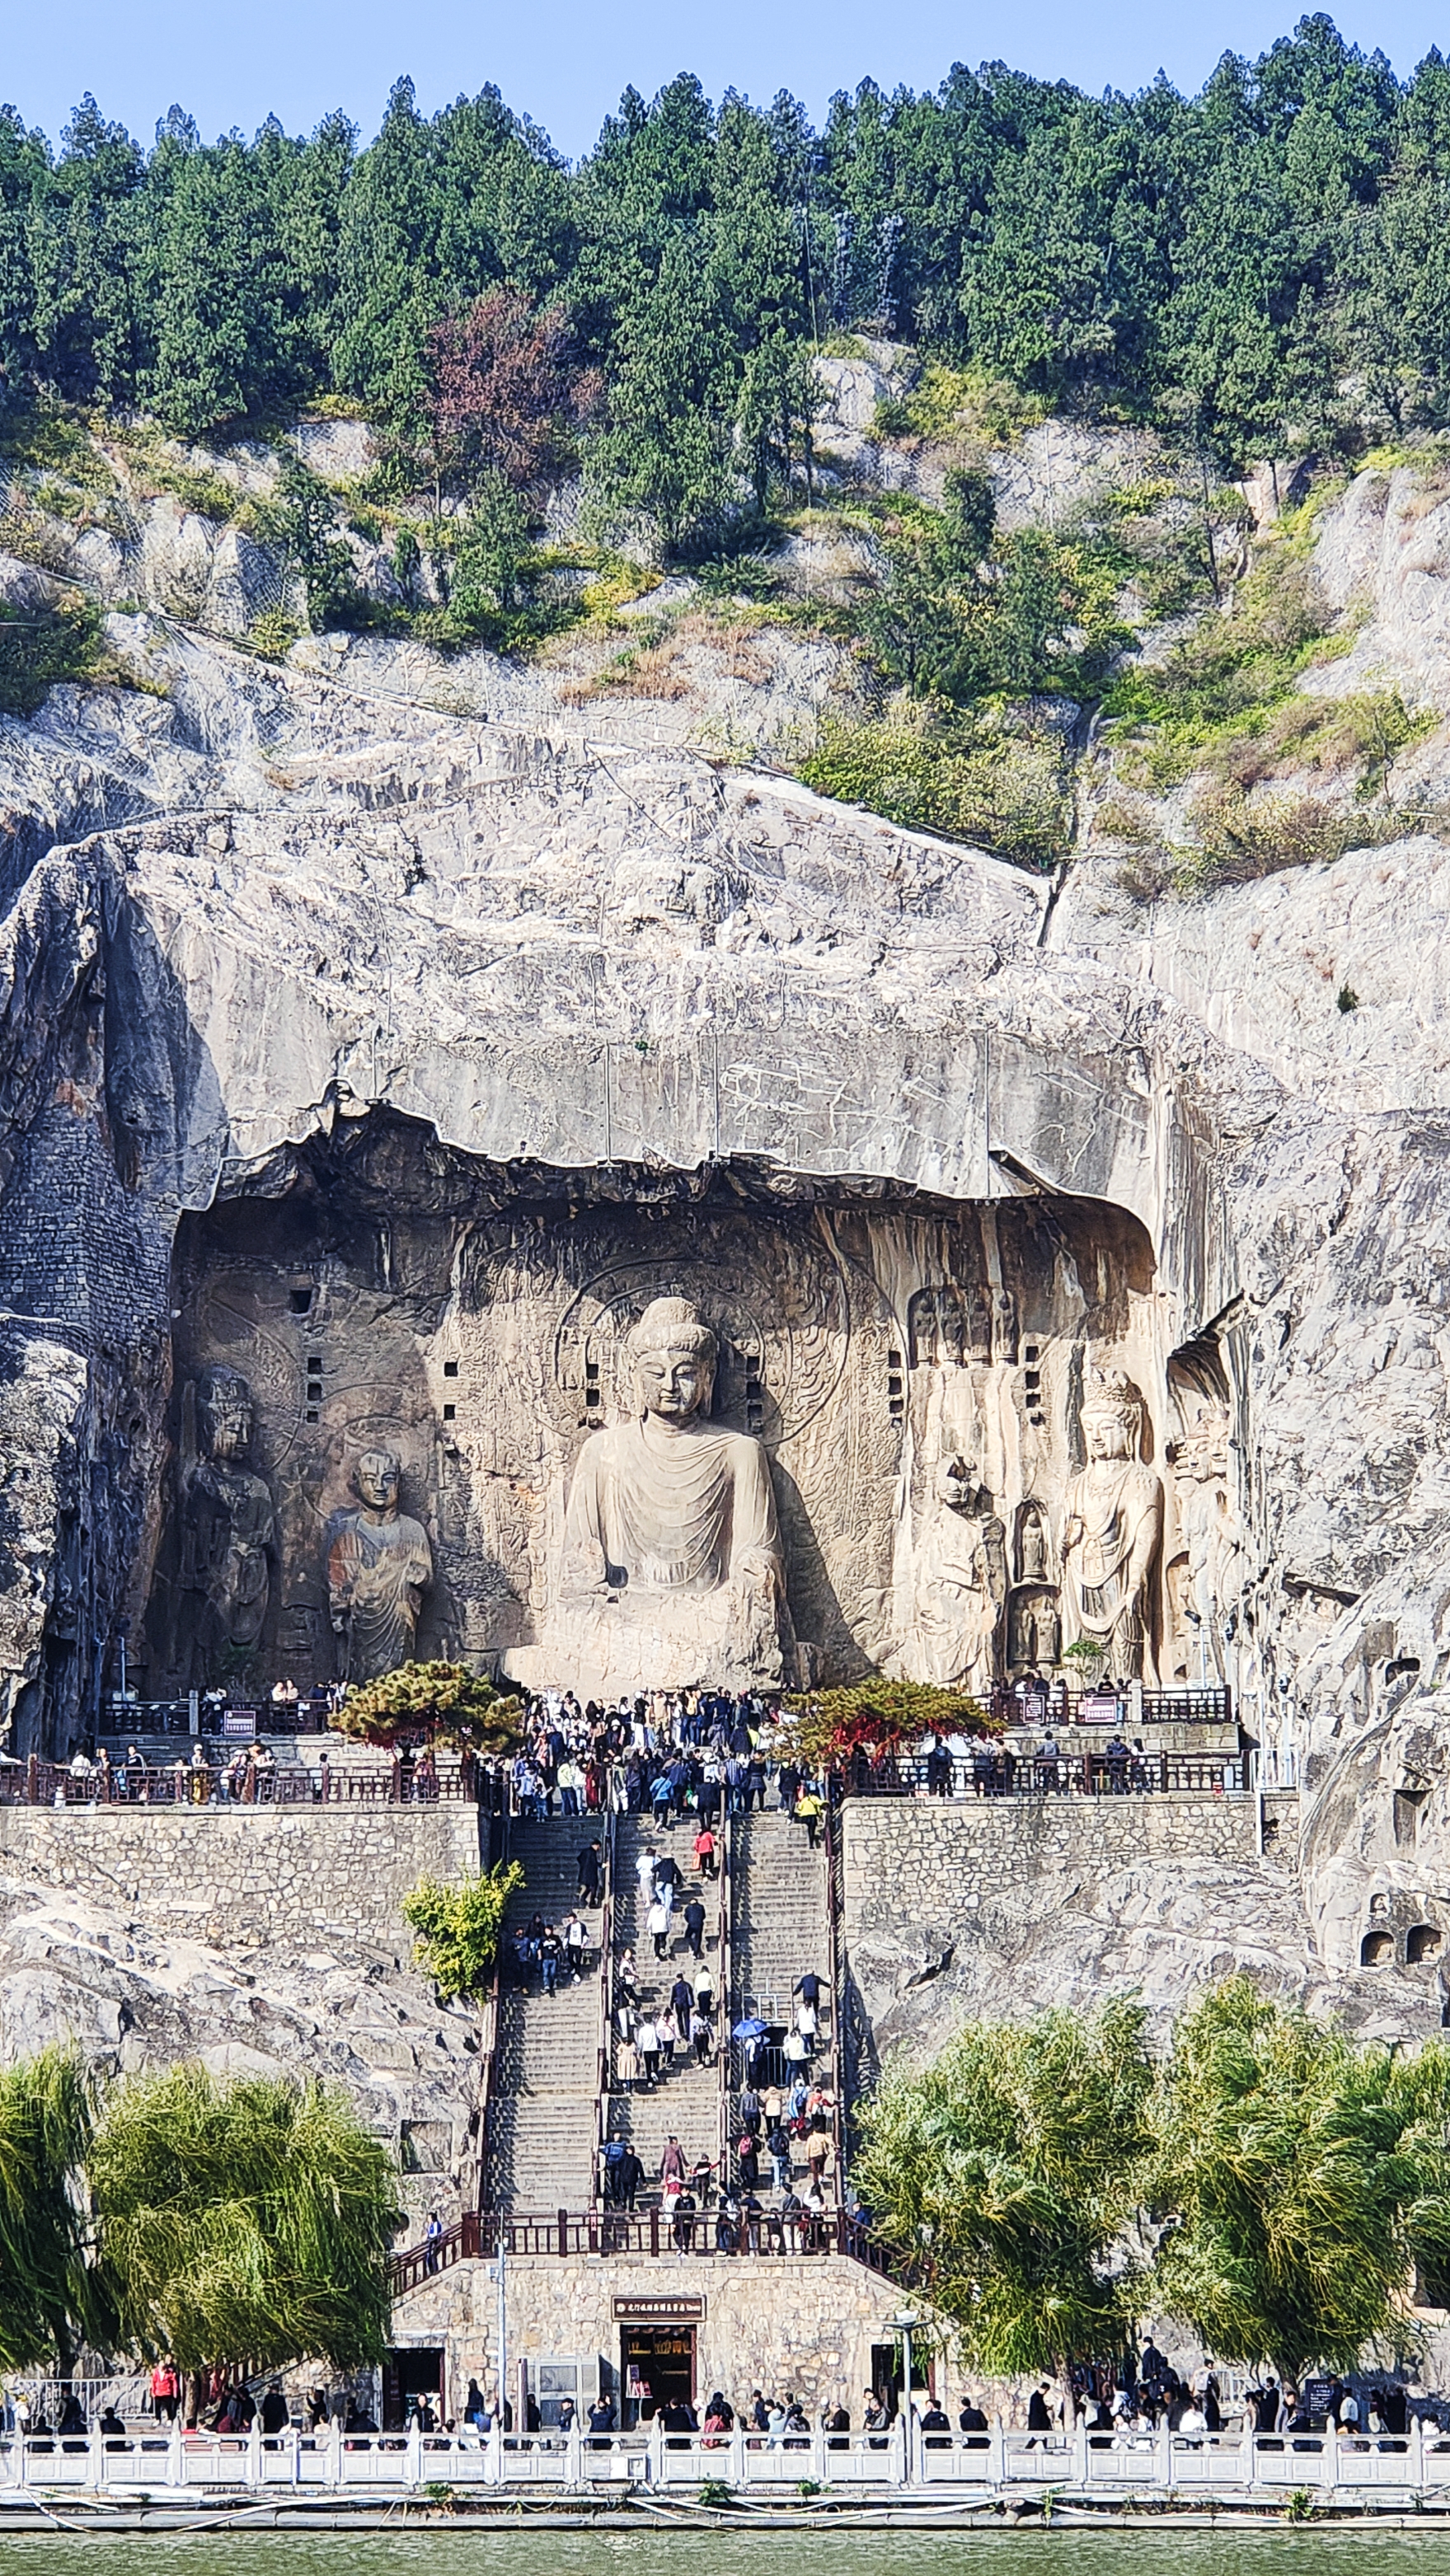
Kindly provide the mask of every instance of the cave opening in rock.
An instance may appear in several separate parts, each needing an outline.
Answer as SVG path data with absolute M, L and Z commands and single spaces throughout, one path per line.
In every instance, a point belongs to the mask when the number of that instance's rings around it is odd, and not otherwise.
M 526 1683 L 558 1682 L 549 1641 L 570 1485 L 585 1441 L 630 1414 L 629 1332 L 651 1299 L 689 1299 L 717 1345 L 708 1417 L 764 1451 L 778 1520 L 784 1594 L 779 1635 L 781 1683 L 839 1680 L 875 1668 L 954 1685 L 1060 1667 L 1069 1610 L 1063 1548 L 1094 1399 L 1130 1425 L 1134 1487 L 1154 1516 L 1142 1606 L 1141 1672 L 1150 1682 L 1217 1678 L 1199 1524 L 1222 1510 L 1227 1384 L 1212 1343 L 1176 1336 L 1143 1224 L 1119 1207 L 1040 1191 L 964 1204 L 869 1179 L 830 1182 L 738 1160 L 687 1171 L 487 1163 L 452 1150 L 418 1123 L 376 1111 L 291 1150 L 285 1164 L 181 1223 L 174 1254 L 170 1460 L 145 1587 L 144 1688 L 158 1698 L 224 1679 L 249 1691 L 331 1678 L 338 1653 L 327 1554 L 366 1455 L 394 1460 L 397 1515 L 420 1531 L 412 1652 L 480 1661 Z M 220 1512 L 250 1564 L 241 1587 L 210 1582 Z

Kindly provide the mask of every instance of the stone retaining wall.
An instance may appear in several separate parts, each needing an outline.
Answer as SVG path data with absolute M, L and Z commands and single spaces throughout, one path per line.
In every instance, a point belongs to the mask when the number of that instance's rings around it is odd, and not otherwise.
M 312 1938 L 407 1954 L 411 1939 L 399 1911 L 401 1898 L 425 1872 L 446 1879 L 479 1868 L 479 1813 L 460 1801 L 433 1806 L 215 1809 L 0 1808 L 0 1874 L 115 1909 L 133 1910 L 178 1937 L 234 1949 L 276 1943 L 295 1957 Z
M 1147 1861 L 1205 1858 L 1247 1866 L 1259 1860 L 1256 1803 L 1246 1796 L 1084 1798 L 1064 1795 L 1046 1798 L 849 1800 L 846 1807 L 845 1888 L 847 1940 L 977 1910 L 984 1898 L 1019 1887 L 1025 1875 L 1069 1863 L 1097 1875 Z
M 847 2030 L 850 2077 L 864 2083 L 893 2045 L 930 2054 L 970 2017 L 1014 2017 L 1056 2003 L 1082 2009 L 1112 1993 L 1140 1993 L 1160 2033 L 1193 1992 L 1243 1967 L 1268 1989 L 1298 2001 L 1313 1991 L 1317 1970 L 1296 1876 L 1294 1819 L 1286 1810 L 1268 1852 L 1260 1851 L 1258 1801 L 1245 1795 L 1084 1797 L 1063 1795 L 1039 1799 L 847 1800 L 843 1818 L 844 1941 L 851 1982 Z

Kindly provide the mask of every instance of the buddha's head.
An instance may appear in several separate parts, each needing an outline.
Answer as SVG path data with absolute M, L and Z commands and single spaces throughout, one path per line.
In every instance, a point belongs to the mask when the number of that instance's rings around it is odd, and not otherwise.
M 1082 1405 L 1081 1424 L 1088 1457 L 1091 1461 L 1136 1460 L 1141 1456 L 1143 1421 L 1143 1400 L 1137 1387 L 1122 1371 L 1094 1371 Z
M 717 1338 L 690 1299 L 668 1296 L 652 1300 L 629 1334 L 627 1345 L 640 1409 L 668 1422 L 681 1423 L 708 1408 L 712 1394 L 718 1349 Z
M 207 1369 L 197 1381 L 198 1430 L 205 1454 L 213 1460 L 238 1461 L 245 1459 L 250 1443 L 253 1424 L 253 1401 L 247 1380 L 231 1368 L 217 1366 Z
M 386 1513 L 397 1506 L 401 1469 L 397 1454 L 384 1449 L 373 1449 L 359 1454 L 352 1476 L 353 1491 L 366 1508 Z

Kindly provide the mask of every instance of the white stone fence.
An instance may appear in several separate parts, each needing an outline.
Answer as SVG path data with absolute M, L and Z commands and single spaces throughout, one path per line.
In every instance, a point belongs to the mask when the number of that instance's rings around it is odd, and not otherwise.
M 667 2433 L 657 2424 L 632 2435 L 461 2433 L 342 2434 L 334 2427 L 268 2436 L 182 2432 L 180 2427 L 117 2436 L 0 2438 L 0 2495 L 77 2490 L 118 2495 L 277 2490 L 414 2492 L 527 2488 L 583 2493 L 633 2486 L 692 2499 L 707 2482 L 739 2493 L 946 2488 L 1001 2495 L 1062 2491 L 1111 2497 L 1308 2492 L 1317 2499 L 1377 2493 L 1406 2498 L 1450 2493 L 1450 2435 L 1417 2420 L 1404 2437 L 1338 2434 L 1184 2434 L 1171 2431 L 1034 2435 L 1001 2429 L 976 2435 L 926 2433 L 898 2422 L 887 2435 L 761 2434 L 742 2429 L 718 2439 Z

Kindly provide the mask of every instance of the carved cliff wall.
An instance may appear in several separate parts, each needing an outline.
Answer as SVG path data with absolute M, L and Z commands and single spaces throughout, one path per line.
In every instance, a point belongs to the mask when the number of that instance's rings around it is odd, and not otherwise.
M 284 1671 L 304 1685 L 331 1670 L 324 1536 L 361 1452 L 382 1444 L 402 1460 L 404 1504 L 428 1530 L 434 1570 L 417 1649 L 503 1661 L 521 1677 L 561 1681 L 542 1642 L 560 1565 L 565 1497 L 584 1439 L 629 1409 L 623 1337 L 646 1302 L 664 1292 L 695 1298 L 721 1339 L 713 1417 L 765 1444 L 782 1525 L 790 1611 L 804 1672 L 834 1679 L 875 1666 L 952 1678 L 939 1556 L 943 1474 L 958 1461 L 1004 1530 L 999 1655 L 1054 1619 L 1066 1492 L 1083 1458 L 1079 1418 L 1090 1367 L 1117 1365 L 1154 1392 L 1145 1450 L 1162 1464 L 1178 1417 L 1168 1381 L 1168 1319 L 1143 1226 L 1116 1210 L 1047 1196 L 954 1210 L 817 1186 L 796 1202 L 781 1177 L 726 1166 L 681 1185 L 617 1171 L 607 1205 L 544 1172 L 473 1163 L 409 1123 L 385 1116 L 306 1149 L 281 1198 L 229 1200 L 183 1223 L 176 1252 L 172 1456 L 180 1459 L 193 1392 L 217 1366 L 244 1372 L 257 1411 L 253 1458 L 275 1500 L 276 1570 L 254 1675 L 263 1688 Z M 181 1577 L 183 1496 L 174 1477 L 151 1591 L 146 1679 L 157 1696 L 187 1687 L 196 1604 Z M 1176 1613 L 1173 1568 L 1188 1541 L 1174 1508 L 1154 1585 L 1150 1673 L 1184 1671 L 1189 1624 Z M 1014 1638 L 1001 1616 L 1013 1585 Z
M 224 1294 L 253 1299 L 258 1457 L 282 1533 L 268 1572 L 266 1655 L 317 1653 L 316 1540 L 381 1383 L 407 1511 L 428 1527 L 438 1567 L 419 1635 L 528 1653 L 547 1588 L 550 1524 L 596 1388 L 602 1417 L 622 1277 L 668 1248 L 671 1285 L 720 1290 L 726 1416 L 774 1441 L 803 1637 L 830 1669 L 900 1647 L 921 1592 L 1000 1559 L 1025 1632 L 1050 1643 L 1078 1364 L 1120 1366 L 1142 1393 L 1144 1463 L 1165 1488 L 1150 1651 L 1169 1674 L 1224 1671 L 1258 1737 L 1336 1765 L 1408 1676 L 1432 1732 L 1450 1667 L 1445 1280 L 1450 1277 L 1438 1039 L 1416 1033 L 1418 959 L 1441 939 L 1408 843 L 1143 920 L 1087 865 L 1062 889 L 688 754 L 522 736 L 245 661 L 158 627 L 127 634 L 169 694 L 166 704 L 57 690 L 33 725 L 0 728 L 8 847 L 0 1053 L 0 1211 L 15 1362 L 0 1422 L 8 1462 L 40 1440 L 54 1503 L 6 1475 L 19 1577 L 7 1605 L 6 1690 L 18 1744 L 82 1734 L 122 1618 L 165 1665 L 164 1591 L 188 1383 L 228 1342 Z M 810 1310 L 850 1419 L 826 1486 L 825 1410 L 799 1428 L 786 1407 Z M 1017 1309 L 1017 1360 L 1000 1357 L 990 1256 L 988 1214 Z M 1332 1009 L 1341 963 L 1393 1022 Z M 312 1343 L 287 1320 L 306 1291 L 341 1325 Z M 1036 1264 L 1011 1273 L 1020 1226 L 1039 1228 Z M 1041 1333 L 1036 1388 L 1027 1386 L 1028 1313 Z

